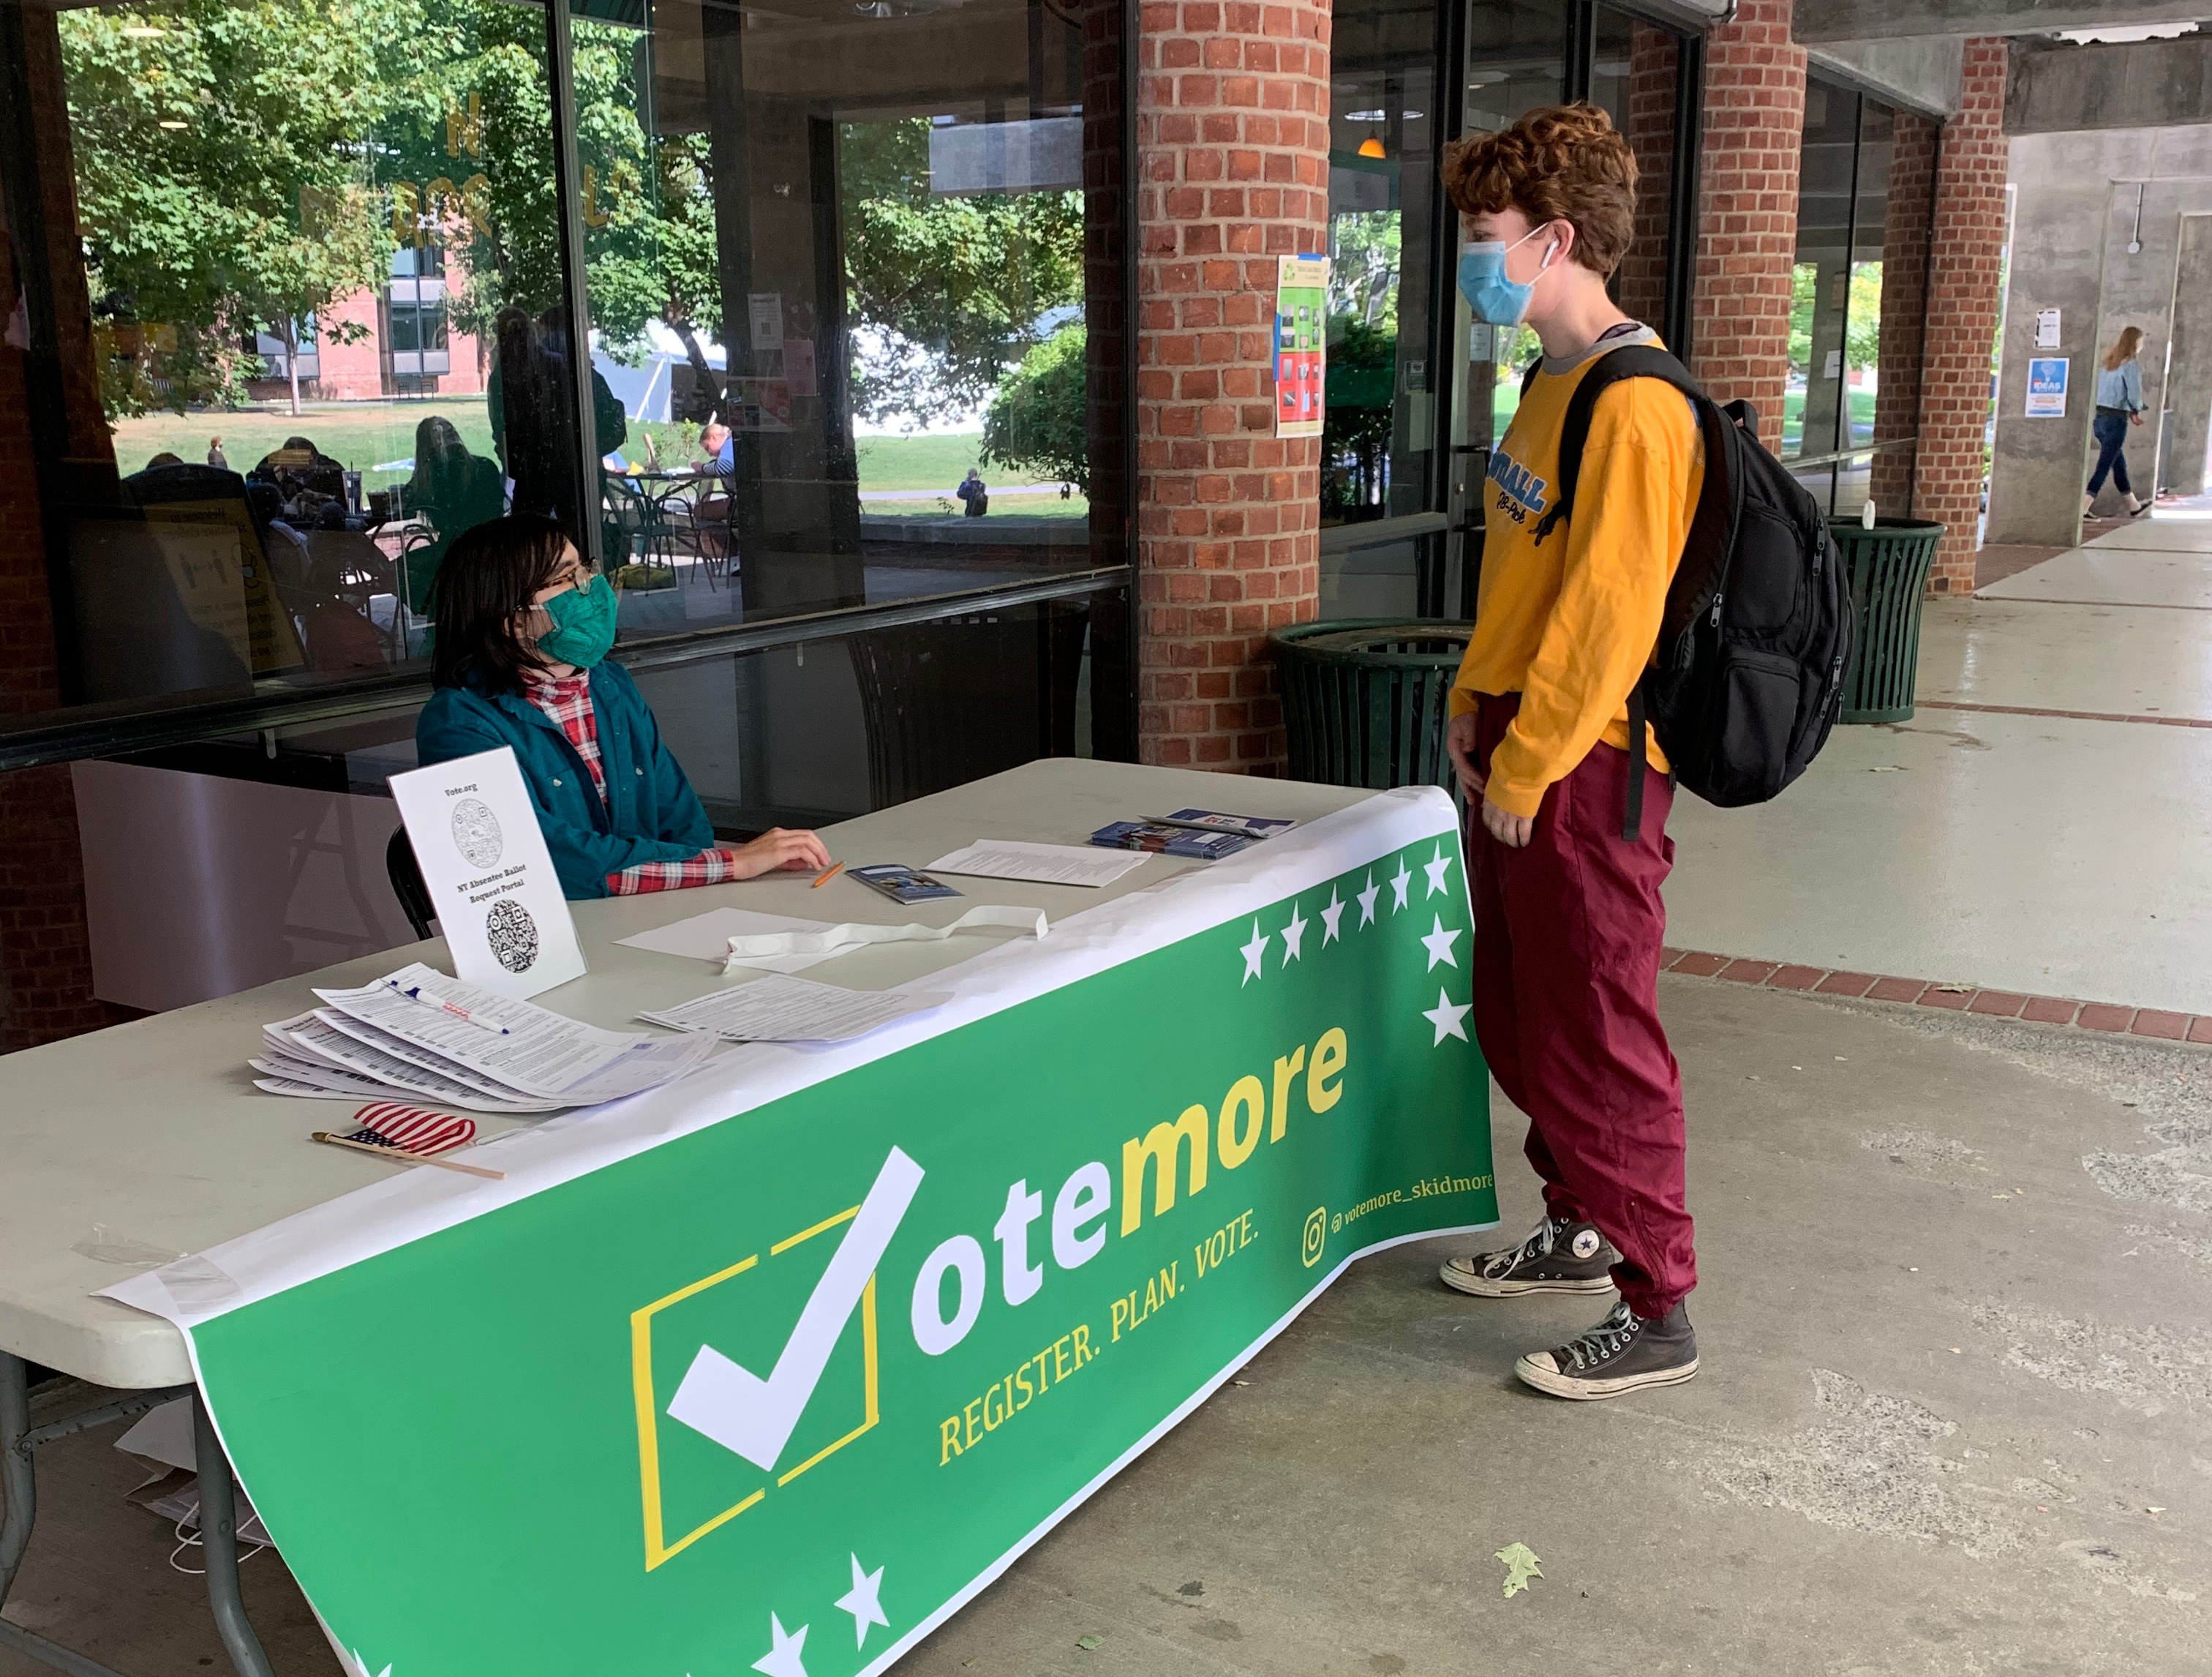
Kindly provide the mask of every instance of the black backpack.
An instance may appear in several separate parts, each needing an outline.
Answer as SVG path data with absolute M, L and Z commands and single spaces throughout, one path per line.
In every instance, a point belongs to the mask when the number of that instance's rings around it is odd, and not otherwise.
M 1632 767 L 1623 837 L 1634 841 L 1640 831 L 1646 726 L 1655 734 L 1678 782 L 1714 805 L 1734 808 L 1769 801 L 1800 776 L 1825 743 L 1840 710 L 1856 620 L 1848 580 L 1817 502 L 1757 441 L 1755 412 L 1743 401 L 1717 406 L 1674 357 L 1653 345 L 1632 345 L 1608 351 L 1584 375 L 1570 400 L 1561 434 L 1557 497 L 1534 532 L 1539 543 L 1571 512 L 1595 400 L 1605 389 L 1625 378 L 1655 378 L 1682 392 L 1693 407 L 1705 442 L 1705 476 L 1679 568 L 1669 588 L 1655 661 L 1629 698 Z

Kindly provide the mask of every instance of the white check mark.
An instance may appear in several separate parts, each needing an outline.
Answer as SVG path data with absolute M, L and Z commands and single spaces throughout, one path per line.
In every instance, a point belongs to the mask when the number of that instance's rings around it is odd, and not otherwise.
M 808 1301 L 770 1375 L 764 1381 L 710 1345 L 702 1345 L 668 1406 L 669 1416 L 771 1473 L 809 1402 L 852 1313 L 918 1191 L 925 1173 L 909 1156 L 894 1146 Z

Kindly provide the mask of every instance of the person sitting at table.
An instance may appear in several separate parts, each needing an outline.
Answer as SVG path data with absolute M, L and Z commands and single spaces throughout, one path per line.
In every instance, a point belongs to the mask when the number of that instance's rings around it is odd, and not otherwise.
M 402 505 L 428 522 L 435 540 L 410 550 L 406 555 L 407 600 L 416 612 L 427 614 L 435 575 L 452 540 L 467 528 L 501 517 L 505 510 L 504 479 L 496 460 L 472 454 L 450 420 L 433 415 L 422 420 L 416 430 L 414 474 L 402 490 Z
M 288 508 L 304 516 L 323 500 L 343 500 L 345 495 L 344 468 L 340 461 L 324 454 L 304 435 L 288 437 L 280 448 L 264 456 L 247 475 L 248 479 L 274 484 L 278 489 Z M 313 497 L 303 506 L 302 497 Z
M 623 895 L 751 878 L 771 871 L 821 869 L 830 865 L 824 845 L 812 832 L 773 829 L 744 845 L 720 846 L 697 796 L 659 735 L 654 717 L 625 670 L 605 661 L 616 636 L 617 595 L 605 576 L 593 575 L 561 527 L 548 518 L 514 515 L 471 528 L 450 544 L 433 585 L 433 694 L 416 722 L 418 759 L 425 765 L 509 746 L 514 749 L 566 895 L 573 899 Z
M 735 450 L 735 434 L 716 417 L 710 417 L 701 432 L 700 443 L 702 453 L 696 469 L 706 474 L 694 505 L 693 518 L 702 550 L 720 557 L 732 546 L 731 528 Z

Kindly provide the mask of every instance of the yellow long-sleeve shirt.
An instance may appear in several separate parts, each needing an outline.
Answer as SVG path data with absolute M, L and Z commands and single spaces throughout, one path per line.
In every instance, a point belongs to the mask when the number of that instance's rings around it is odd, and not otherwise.
M 1559 484 L 1559 436 L 1571 393 L 1600 357 L 1594 353 L 1564 371 L 1539 373 L 1491 460 L 1476 625 L 1449 698 L 1453 716 L 1474 709 L 1476 694 L 1522 694 L 1518 714 L 1493 754 L 1486 796 L 1511 814 L 1535 816 L 1547 788 L 1572 771 L 1600 740 L 1625 750 L 1628 743 L 1626 700 L 1655 651 L 1668 588 L 1679 562 L 1703 480 L 1703 445 L 1692 410 L 1681 393 L 1654 380 L 1625 380 L 1603 392 L 1594 408 L 1572 512 L 1539 546 L 1533 537 Z M 1656 340 L 1642 332 L 1605 340 L 1603 348 Z M 1655 740 L 1648 741 L 1648 761 L 1662 773 L 1668 766 Z

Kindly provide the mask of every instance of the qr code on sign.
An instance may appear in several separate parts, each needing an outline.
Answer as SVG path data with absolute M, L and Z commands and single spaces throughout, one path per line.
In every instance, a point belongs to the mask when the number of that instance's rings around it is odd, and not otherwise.
M 507 971 L 519 974 L 527 972 L 534 966 L 539 949 L 538 932 L 533 918 L 520 902 L 511 898 L 496 901 L 487 914 L 484 926 L 491 952 Z

